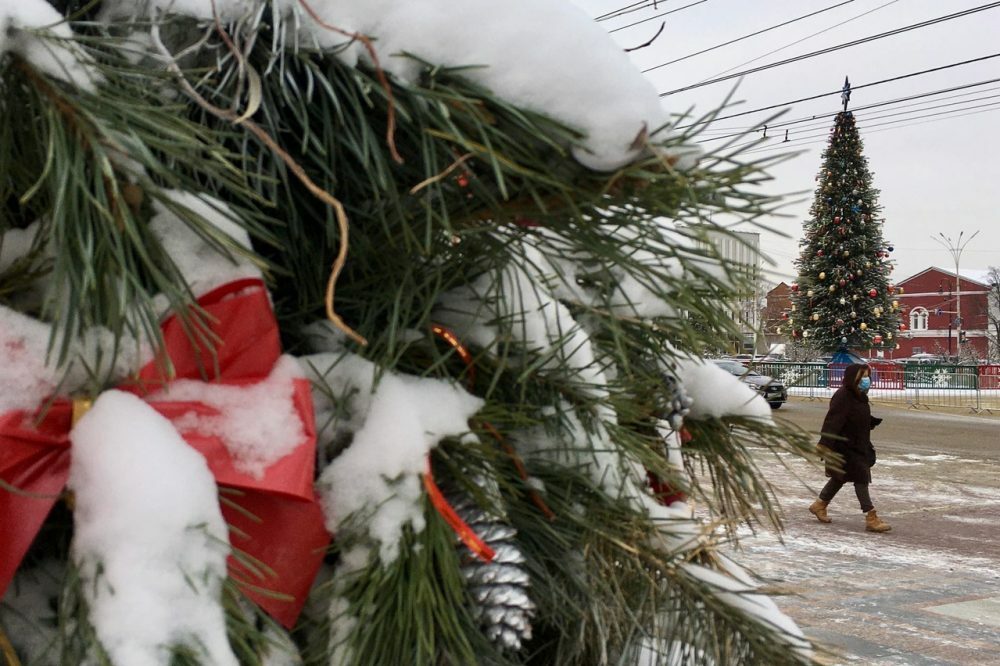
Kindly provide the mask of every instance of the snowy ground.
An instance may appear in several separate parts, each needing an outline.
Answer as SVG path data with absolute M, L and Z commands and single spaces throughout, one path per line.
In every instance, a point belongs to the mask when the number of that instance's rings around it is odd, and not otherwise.
M 882 439 L 876 438 L 880 459 L 873 471 L 872 497 L 879 512 L 894 528 L 885 535 L 864 532 L 864 519 L 850 486 L 845 487 L 831 505 L 832 524 L 819 524 L 805 509 L 824 480 L 822 471 L 793 458 L 761 457 L 762 470 L 777 488 L 788 522 L 783 545 L 774 534 L 745 532 L 744 551 L 737 557 L 767 579 L 775 590 L 789 594 L 778 603 L 812 638 L 832 650 L 822 658 L 829 664 L 886 664 L 910 666 L 1000 664 L 1000 421 L 893 410 L 884 415 L 897 422 L 898 432 L 886 431 Z M 793 401 L 781 415 L 816 429 L 826 404 Z M 934 439 L 936 451 L 918 450 L 899 437 L 907 420 Z M 935 428 L 954 435 L 949 438 L 934 435 Z

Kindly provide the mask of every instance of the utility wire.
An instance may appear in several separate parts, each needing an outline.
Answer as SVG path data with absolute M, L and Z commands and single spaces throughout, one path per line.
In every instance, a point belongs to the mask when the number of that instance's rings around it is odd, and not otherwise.
M 871 130 L 867 134 L 873 134 L 926 124 L 945 121 L 970 116 L 993 112 L 1000 111 L 1000 104 L 991 108 L 943 117 L 936 118 L 889 127 Z M 784 145 L 759 147 L 745 151 L 740 155 L 767 152 L 773 152 L 821 144 L 825 141 L 817 139 L 809 142 L 802 143 L 795 145 Z
M 851 111 L 856 112 L 912 100 L 975 87 L 1000 82 L 1000 78 L 996 78 L 958 86 L 898 98 L 857 107 Z M 762 128 L 759 123 L 752 126 L 717 128 L 708 128 L 700 132 L 708 134 L 713 133 L 728 133 L 732 136 Z M 777 128 L 821 118 L 832 117 L 838 112 L 826 114 L 815 114 L 807 118 L 802 118 L 791 121 L 768 124 L 768 128 Z M 979 93 L 984 91 L 973 91 L 940 98 L 941 99 L 950 99 Z
M 697 0 L 697 1 L 681 7 L 625 25 L 608 31 L 609 34 L 613 33 L 660 18 L 667 15 L 679 12 L 694 6 L 707 2 L 709 0 Z
M 979 101 L 998 98 L 1000 94 L 988 95 L 960 101 L 943 104 L 937 104 L 929 106 L 921 106 L 921 104 L 926 104 L 926 102 L 913 105 L 908 105 L 898 108 L 904 108 L 916 106 L 920 106 L 920 108 L 911 108 L 906 111 L 898 111 L 893 113 L 889 113 L 858 116 L 855 111 L 855 117 L 858 121 L 866 123 L 871 121 L 903 115 L 909 115 L 935 109 L 967 104 Z M 819 128 L 828 128 L 828 122 L 823 122 L 818 124 L 797 128 L 797 132 L 813 131 Z M 994 91 L 999 89 L 990 89 L 982 92 Z M 790 137 L 789 140 L 795 140 Z M 769 125 L 768 129 L 772 129 Z
M 645 0 L 630 4 L 594 17 L 594 22 L 599 22 L 611 19 L 623 15 L 644 9 L 650 6 L 655 6 L 654 0 Z M 670 0 L 662 0 L 665 5 Z
M 774 144 L 772 140 L 778 137 L 760 138 L 745 142 L 727 146 L 727 149 L 734 149 L 749 146 L 754 146 L 747 153 L 765 150 L 789 149 L 804 145 L 827 142 L 829 141 L 829 130 L 801 137 L 787 142 L 781 141 L 779 146 L 762 144 Z M 876 127 L 905 123 L 909 121 L 951 114 L 956 114 L 973 109 L 1000 104 L 1000 101 L 989 104 L 946 111 L 930 114 L 870 125 L 858 124 L 858 129 L 863 131 L 867 134 L 874 133 L 867 130 Z
M 890 130 L 971 116 L 1000 110 L 1000 102 L 995 102 L 965 109 L 956 109 L 918 117 L 887 122 L 859 128 L 868 135 Z M 760 146 L 743 152 L 744 155 L 761 152 L 768 152 L 788 149 L 823 143 L 827 142 L 828 132 L 808 137 L 803 137 L 797 140 L 804 143 L 789 142 L 789 146 L 783 142 L 776 146 Z M 738 145 L 750 145 L 761 140 L 757 141 Z M 923 118 L 935 118 L 931 120 L 920 120 Z M 919 122 L 905 122 L 910 120 L 919 120 Z M 870 129 L 876 127 L 883 127 L 882 129 Z M 891 127 L 884 127 L 888 125 L 894 125 Z M 808 138 L 813 140 L 804 141 Z M 735 148 L 740 146 L 730 146 Z
M 807 101 L 818 99 L 836 94 L 841 94 L 842 88 L 837 90 L 759 108 L 748 111 L 722 116 L 718 116 L 674 128 L 682 129 L 702 124 L 710 123 L 721 120 L 739 117 L 763 111 L 776 109 Z M 1000 57 L 1000 52 L 989 55 L 906 74 L 856 86 L 852 86 L 852 91 L 926 74 Z
M 829 140 L 829 131 L 824 128 L 824 131 L 787 141 L 781 141 L 779 146 L 762 144 L 773 144 L 772 139 L 777 139 L 777 135 L 773 137 L 759 138 L 744 142 L 726 146 L 726 149 L 736 149 L 749 146 L 754 146 L 746 154 L 763 150 L 789 149 L 804 145 L 809 145 Z M 940 112 L 869 125 L 858 122 L 858 130 L 864 130 L 867 135 L 870 128 L 878 127 L 949 114 L 954 114 L 1000 104 L 999 101 L 988 104 L 949 110 Z
M 993 106 L 1000 103 L 996 102 L 972 106 L 965 106 L 961 108 L 924 115 L 911 115 L 946 106 L 953 106 L 957 104 L 967 104 L 988 99 L 995 99 L 999 95 L 994 95 L 941 106 L 929 107 L 900 113 L 909 116 L 885 123 L 869 124 L 869 122 L 895 116 L 901 114 L 892 114 L 867 117 L 859 120 L 858 125 L 859 130 L 864 130 L 889 124 L 903 122 L 952 113 L 956 113 Z M 824 126 L 823 132 L 803 137 L 788 140 L 791 142 L 829 136 L 829 130 Z
M 985 5 L 924 21 L 874 35 L 844 43 L 809 53 L 716 78 L 668 91 L 660 94 L 661 97 L 705 86 L 792 63 L 817 56 L 856 46 L 883 38 L 926 27 L 954 19 L 963 17 L 1000 6 L 1000 2 L 993 2 Z
M 770 31 L 825 12 L 855 1 L 853 0 L 845 0 L 845 1 L 825 8 L 763 29 L 737 38 L 667 62 L 662 63 L 641 71 L 645 73 L 718 49 L 738 42 Z
M 720 72 L 718 72 L 703 80 L 726 74 L 740 67 L 742 67 L 801 43 L 854 21 L 858 19 L 880 10 L 899 1 L 900 0 L 890 0 L 890 1 L 854 16 L 828 27 L 796 40 L 754 58 L 749 59 Z
M 993 83 L 1000 82 L 1000 78 L 980 82 L 927 93 L 918 94 L 886 101 L 875 103 L 852 109 L 852 113 L 857 117 L 858 112 L 936 95 L 946 92 Z M 767 129 L 780 129 L 806 122 L 834 117 L 841 112 L 820 114 L 794 120 L 767 124 Z M 758 130 L 762 127 L 758 125 L 745 128 L 731 128 L 731 133 L 719 136 L 712 136 L 698 142 L 701 143 L 744 135 L 748 132 Z M 979 93 L 984 91 L 973 91 L 974 92 L 928 101 L 933 102 Z M 799 128 L 800 131 L 806 128 Z M 904 106 L 898 108 L 908 108 Z

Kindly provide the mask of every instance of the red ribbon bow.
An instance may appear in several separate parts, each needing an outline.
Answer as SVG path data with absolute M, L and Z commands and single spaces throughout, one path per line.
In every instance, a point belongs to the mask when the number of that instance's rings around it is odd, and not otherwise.
M 293 626 L 302 608 L 330 540 L 313 488 L 316 437 L 309 381 L 295 378 L 291 406 L 301 421 L 303 437 L 291 453 L 271 465 L 260 479 L 240 471 L 220 437 L 178 428 L 184 440 L 202 454 L 227 500 L 222 505 L 222 513 L 230 527 L 230 544 L 260 564 L 248 566 L 237 557 L 229 556 L 229 574 L 242 585 L 245 594 L 286 627 Z M 57 398 L 41 417 L 22 411 L 0 414 L 0 501 L 0 599 L 43 523 L 67 483 L 71 453 L 69 435 L 72 425 L 72 402 Z M 177 379 L 201 380 L 205 367 L 212 368 L 212 384 L 251 385 L 266 378 L 281 355 L 277 324 L 264 285 L 259 279 L 244 279 L 221 286 L 197 300 L 207 316 L 205 339 L 218 341 L 213 346 L 200 342 L 192 344 L 179 318 L 173 315 L 161 325 L 165 346 Z M 141 395 L 143 387 L 161 388 L 164 383 L 159 366 L 151 362 L 140 371 L 135 384 L 119 388 Z M 199 403 L 157 402 L 149 405 L 169 419 L 194 411 L 215 410 Z

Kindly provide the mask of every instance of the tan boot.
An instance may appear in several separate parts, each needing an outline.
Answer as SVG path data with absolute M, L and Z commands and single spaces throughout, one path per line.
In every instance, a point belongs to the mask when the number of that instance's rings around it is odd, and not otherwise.
M 866 513 L 866 530 L 873 532 L 887 532 L 891 530 L 891 526 L 880 519 L 874 509 Z
M 829 503 L 818 499 L 811 504 L 808 510 L 813 514 L 814 514 L 819 521 L 825 523 L 829 523 L 833 521 L 828 515 L 826 510 Z

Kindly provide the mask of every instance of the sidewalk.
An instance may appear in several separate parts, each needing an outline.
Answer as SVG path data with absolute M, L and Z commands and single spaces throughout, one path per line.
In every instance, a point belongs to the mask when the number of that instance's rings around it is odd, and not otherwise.
M 890 534 L 865 533 L 864 520 L 851 486 L 845 487 L 830 506 L 833 524 L 820 524 L 806 509 L 825 480 L 822 471 L 792 457 L 782 458 L 788 469 L 767 453 L 759 457 L 760 470 L 777 489 L 787 520 L 784 546 L 774 534 L 742 532 L 744 551 L 735 557 L 768 580 L 773 590 L 789 595 L 777 600 L 780 607 L 797 621 L 810 638 L 831 650 L 820 657 L 825 664 L 905 665 L 910 666 L 1000 664 L 1000 460 L 990 449 L 977 456 L 961 446 L 961 424 L 954 425 L 955 416 L 941 415 L 956 431 L 954 451 L 923 452 L 897 443 L 880 446 L 871 493 L 880 514 L 894 527 Z M 1000 449 L 1000 427 L 997 423 L 996 449 Z

